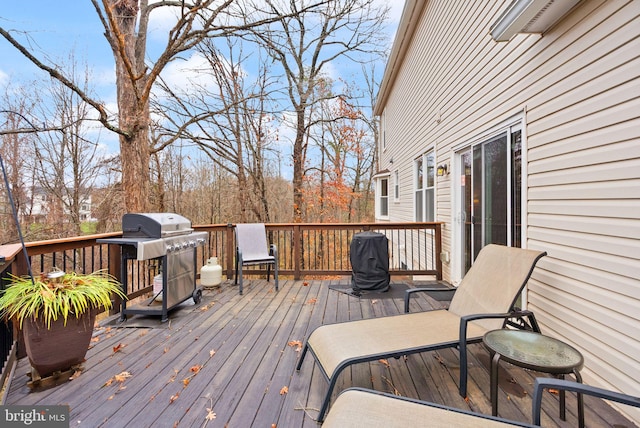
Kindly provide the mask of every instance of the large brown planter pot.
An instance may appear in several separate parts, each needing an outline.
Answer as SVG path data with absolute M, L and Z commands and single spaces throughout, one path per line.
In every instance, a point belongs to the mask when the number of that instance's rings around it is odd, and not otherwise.
M 42 378 L 46 377 L 57 371 L 64 371 L 84 361 L 91 340 L 96 314 L 96 310 L 91 310 L 78 317 L 69 316 L 65 326 L 63 318 L 51 322 L 51 328 L 47 328 L 46 323 L 40 318 L 36 320 L 26 318 L 23 324 L 23 331 L 26 351 L 31 365 Z

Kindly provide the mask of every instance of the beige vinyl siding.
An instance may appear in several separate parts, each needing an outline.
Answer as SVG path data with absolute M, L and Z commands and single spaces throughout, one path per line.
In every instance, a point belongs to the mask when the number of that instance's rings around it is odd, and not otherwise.
M 530 284 L 528 296 L 529 306 L 543 321 L 544 332 L 561 337 L 581 349 L 586 361 L 584 372 L 586 381 L 626 392 L 640 391 L 640 124 L 638 118 L 640 110 L 639 11 L 638 4 L 588 2 L 557 29 L 558 36 L 549 38 L 549 48 L 539 55 L 541 79 L 535 87 L 539 92 L 527 102 L 528 170 L 528 245 L 549 250 L 550 255 Z M 633 417 L 639 421 L 640 414 L 633 410 Z
M 413 158 L 435 145 L 436 165 L 446 163 L 451 171 L 454 150 L 510 118 L 522 113 L 526 161 L 523 184 L 526 188 L 525 247 L 546 250 L 550 255 L 541 261 L 528 287 L 527 304 L 539 318 L 543 331 L 575 345 L 585 355 L 585 382 L 640 395 L 640 1 L 584 0 L 544 36 L 518 34 L 508 43 L 493 42 L 488 30 L 509 1 L 456 2 L 426 1 L 411 41 L 383 100 L 387 129 L 387 152 L 401 176 L 401 200 L 390 207 L 392 221 L 413 220 Z M 436 177 L 436 219 L 443 222 L 443 250 L 452 252 L 459 243 L 452 242 L 452 228 L 457 226 L 452 208 L 454 176 Z M 640 411 L 626 409 L 630 416 L 640 423 Z M 451 279 L 450 266 L 444 265 L 444 279 Z

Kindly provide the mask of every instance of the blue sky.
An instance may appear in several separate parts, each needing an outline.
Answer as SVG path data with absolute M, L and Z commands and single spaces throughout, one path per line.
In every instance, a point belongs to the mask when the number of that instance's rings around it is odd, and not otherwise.
M 13 36 L 29 47 L 40 59 L 47 59 L 46 63 L 67 63 L 71 52 L 81 69 L 86 64 L 90 69 L 93 89 L 110 110 L 115 111 L 115 74 L 112 54 L 103 34 L 102 26 L 90 0 L 25 0 L 21 2 L 3 0 L 0 9 L 0 26 L 9 31 L 14 30 L 25 33 L 12 32 Z M 0 38 L 0 90 L 4 91 L 5 85 L 14 83 L 27 84 L 32 81 L 47 78 L 46 74 L 31 63 L 3 38 Z M 171 21 L 168 17 L 154 12 L 148 40 L 149 52 L 162 47 L 166 41 L 166 35 Z M 393 39 L 393 33 L 398 24 L 404 3 L 404 0 L 377 0 L 392 6 L 389 23 L 389 44 Z M 167 79 L 174 79 L 178 86 L 185 80 L 184 72 L 175 63 L 163 76 Z M 117 138 L 109 132 L 101 132 L 101 141 L 115 150 L 117 146 Z M 353 81 L 352 70 L 337 70 L 342 75 L 333 77 L 343 77 Z

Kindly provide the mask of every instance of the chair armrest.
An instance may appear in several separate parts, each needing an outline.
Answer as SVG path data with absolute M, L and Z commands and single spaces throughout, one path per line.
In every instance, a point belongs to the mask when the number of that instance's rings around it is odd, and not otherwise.
M 510 318 L 528 318 L 530 322 L 533 331 L 540 333 L 541 331 L 536 320 L 535 316 L 532 311 L 524 310 L 516 310 L 506 313 L 480 314 L 474 314 L 461 317 L 460 322 L 460 340 L 466 342 L 466 334 L 468 322 L 481 319 L 499 319 L 501 318 L 506 320 Z
M 532 404 L 532 416 L 534 425 L 540 425 L 541 413 L 541 406 L 543 391 L 548 388 L 560 390 L 571 391 L 581 394 L 591 395 L 599 398 L 612 401 L 640 408 L 640 397 L 633 396 L 592 386 L 586 385 L 578 382 L 554 378 L 536 378 L 534 386 L 534 390 Z
M 430 287 L 423 287 L 417 288 L 409 289 L 405 291 L 404 302 L 404 312 L 407 313 L 409 312 L 409 303 L 411 295 L 418 292 L 444 292 L 448 291 L 449 292 L 453 291 L 455 293 L 456 288 Z

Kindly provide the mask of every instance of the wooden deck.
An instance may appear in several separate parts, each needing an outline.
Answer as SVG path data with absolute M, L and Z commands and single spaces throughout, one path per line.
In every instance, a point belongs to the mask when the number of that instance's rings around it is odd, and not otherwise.
M 190 300 L 171 313 L 169 322 L 162 324 L 158 318 L 127 322 L 140 327 L 123 328 L 105 325 L 97 328 L 82 373 L 69 383 L 42 392 L 30 393 L 26 385 L 28 368 L 26 359 L 21 360 L 9 390 L 6 404 L 41 405 L 69 404 L 71 411 L 70 427 L 171 427 L 175 426 L 242 427 L 317 427 L 315 420 L 327 384 L 309 355 L 299 372 L 294 371 L 301 343 L 313 328 L 321 324 L 401 313 L 402 298 L 360 299 L 329 289 L 328 285 L 337 281 L 280 281 L 280 292 L 275 292 L 271 283 L 261 280 L 245 281 L 245 296 L 238 296 L 237 287 L 226 281 L 219 289 L 205 290 L 202 303 L 194 306 Z M 469 397 L 467 402 L 457 394 L 458 360 L 457 351 L 449 350 L 413 355 L 407 358 L 357 365 L 340 376 L 337 392 L 351 385 L 369 387 L 490 415 L 488 357 L 483 345 L 471 345 Z M 500 416 L 514 420 L 530 422 L 531 392 L 535 374 L 503 364 L 499 396 Z M 586 420 L 589 427 L 635 426 L 601 401 L 587 397 L 586 402 Z M 543 427 L 577 426 L 575 397 L 568 393 L 566 423 L 558 420 L 557 397 L 550 393 L 545 396 Z M 415 309 L 442 305 L 425 296 L 414 299 Z

